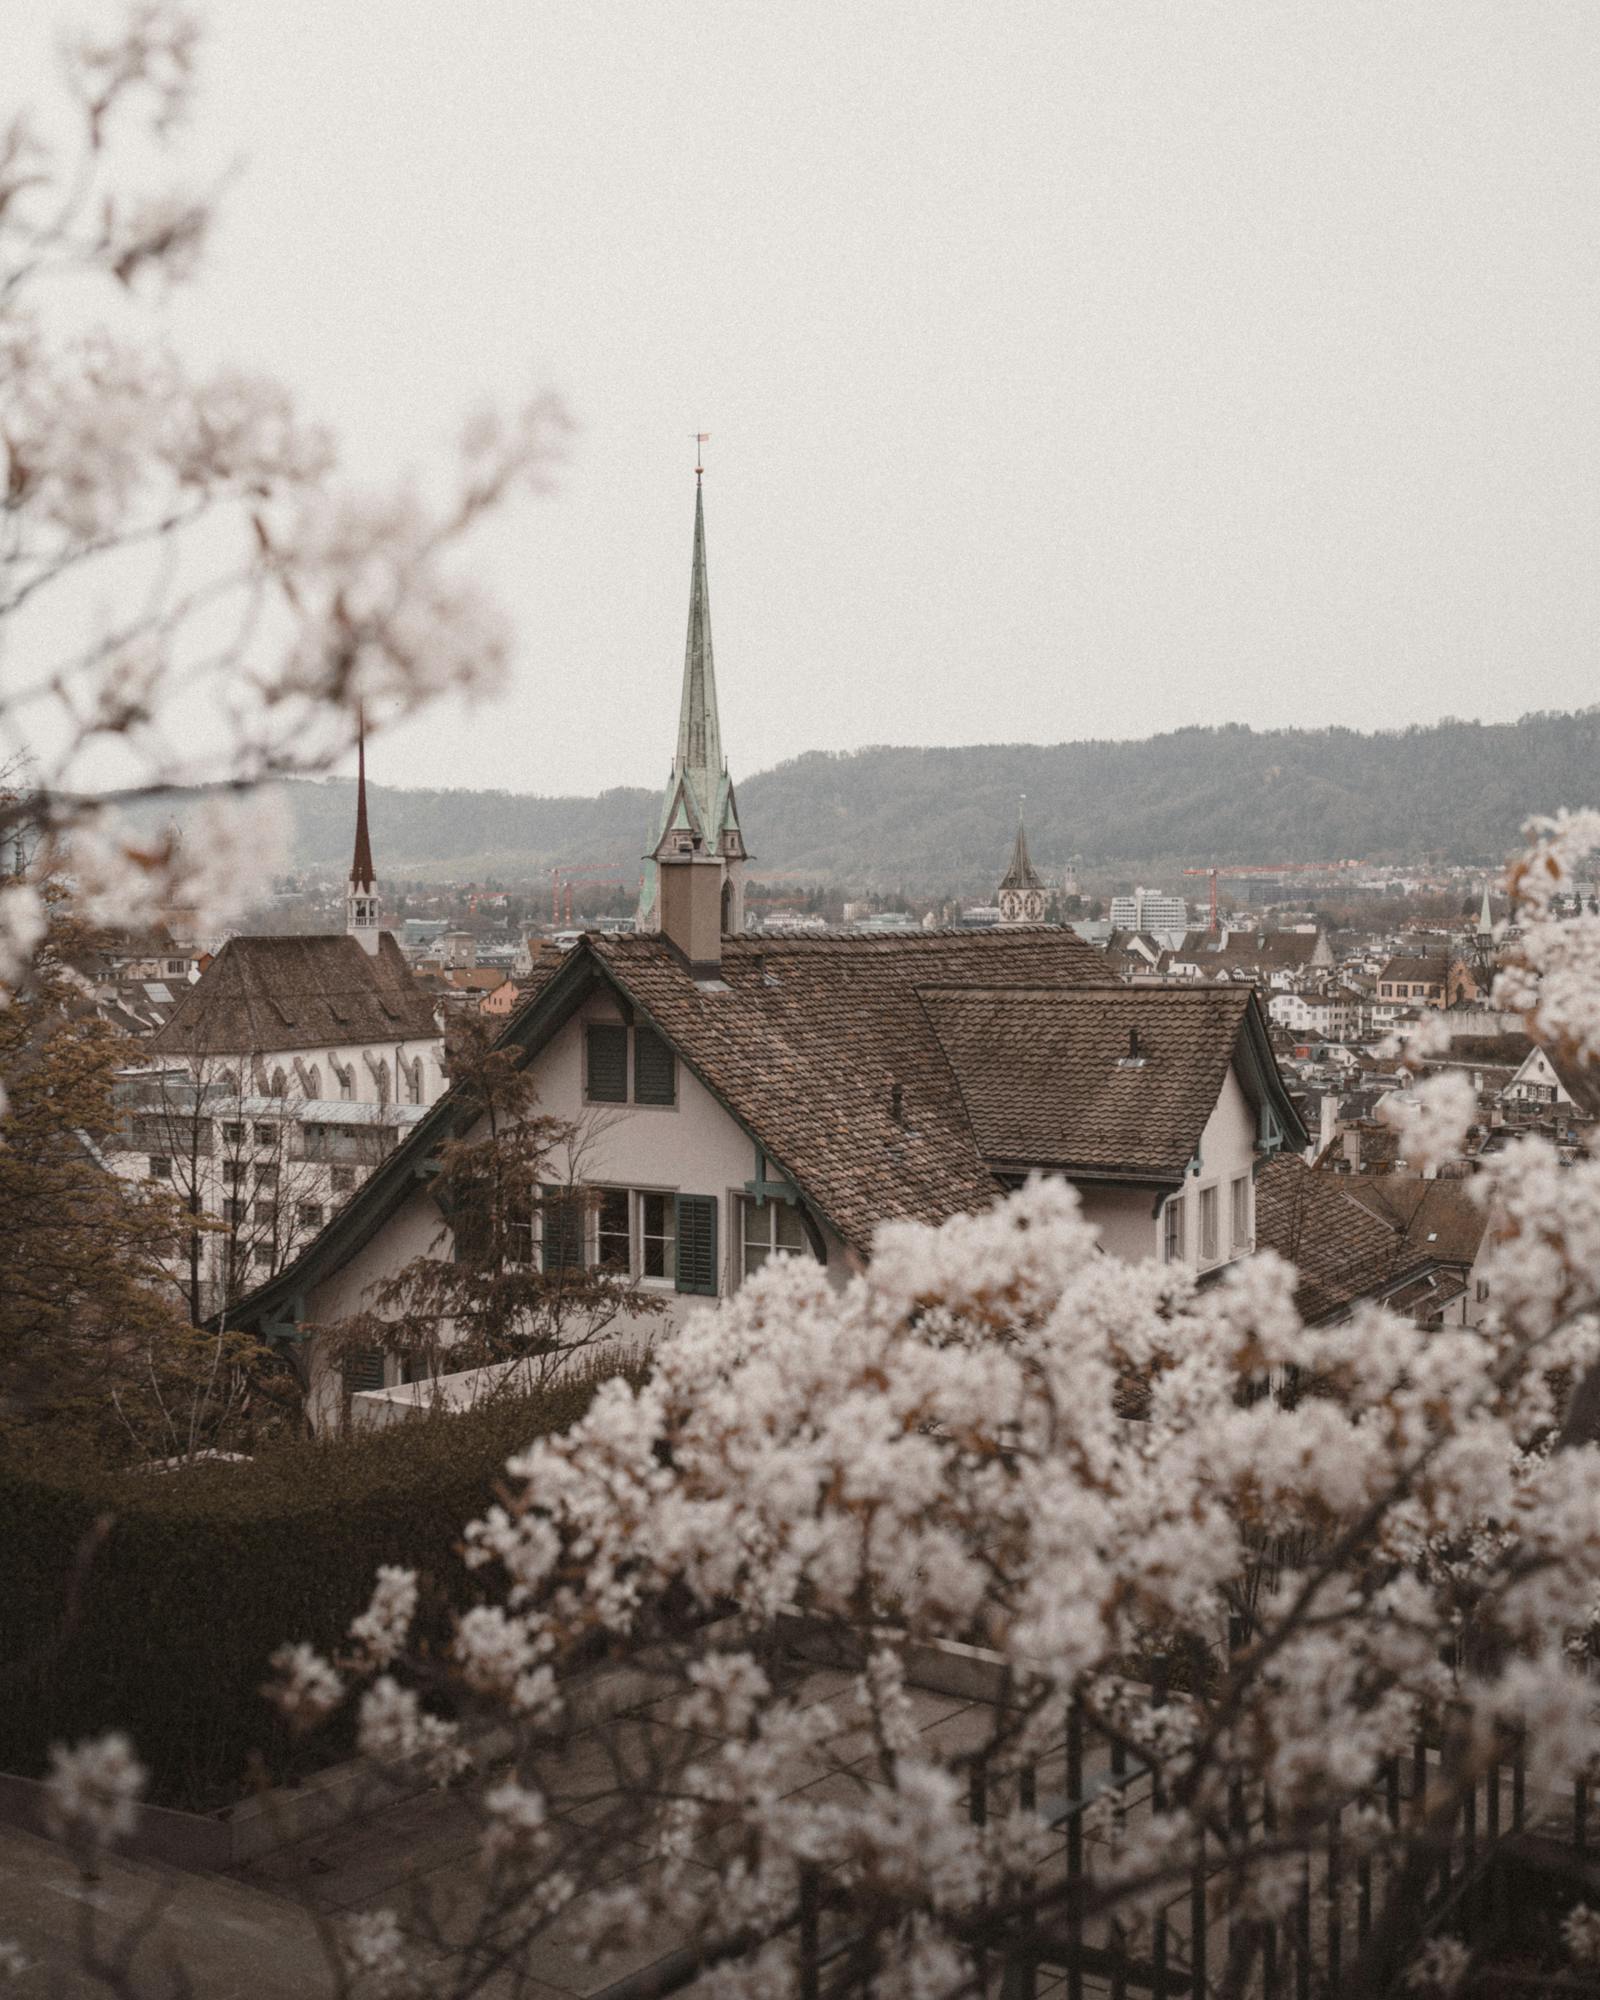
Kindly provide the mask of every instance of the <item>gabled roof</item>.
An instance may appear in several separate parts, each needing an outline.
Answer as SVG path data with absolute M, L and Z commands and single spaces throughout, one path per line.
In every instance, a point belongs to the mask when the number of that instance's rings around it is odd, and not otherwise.
M 1225 944 L 1215 949 L 1203 947 L 1194 953 L 1195 960 L 1210 972 L 1255 968 L 1285 971 L 1309 967 L 1321 941 L 1320 932 L 1261 931 L 1249 933 L 1230 933 Z
M 996 1186 L 970 1128 L 958 1088 L 917 998 L 920 985 L 1008 982 L 1083 986 L 1105 980 L 1099 956 L 1069 931 L 1046 926 L 1002 930 L 818 935 L 724 940 L 720 991 L 706 991 L 660 939 L 640 935 L 595 938 L 591 948 L 611 978 L 790 1175 L 846 1241 L 865 1251 L 879 1222 L 900 1215 L 936 1221 L 991 1201 Z
M 1351 1177 L 1344 1182 L 1346 1192 L 1389 1226 L 1394 1235 L 1399 1268 L 1426 1262 L 1470 1266 L 1476 1258 L 1487 1226 L 1487 1210 L 1472 1196 L 1468 1182 L 1461 1179 L 1419 1179 L 1393 1174 L 1373 1177 Z
M 1377 975 L 1379 981 L 1444 984 L 1447 980 L 1452 963 L 1459 957 L 1458 953 L 1446 950 L 1426 955 L 1402 954 L 1390 958 Z
M 1360 1298 L 1376 1296 L 1396 1274 L 1397 1240 L 1393 1227 L 1353 1195 L 1355 1184 L 1348 1178 L 1311 1168 L 1299 1157 L 1281 1154 L 1268 1162 L 1256 1178 L 1256 1248 L 1274 1250 L 1297 1267 L 1296 1305 L 1303 1319 L 1312 1325 L 1336 1319 Z
M 1131 1024 L 1159 1051 L 1149 1104 L 1182 1100 L 1138 1159 L 1116 1174 L 1156 1185 L 1176 1181 L 1197 1142 L 1231 1053 L 1237 1053 L 1248 1089 L 1274 1099 L 1290 1145 L 1305 1137 L 1277 1077 L 1254 996 L 1107 985 L 1098 954 L 1065 928 L 1021 926 L 1004 930 L 805 935 L 724 940 L 720 978 L 698 982 L 661 937 L 585 935 L 545 986 L 512 1015 L 499 1039 L 532 1059 L 591 994 L 605 989 L 661 1034 L 768 1158 L 769 1175 L 791 1177 L 814 1213 L 851 1247 L 865 1253 L 880 1222 L 901 1216 L 936 1222 L 992 1202 L 1000 1166 L 987 1155 L 978 1124 L 1004 1116 L 996 1075 L 977 1123 L 942 1036 L 946 1035 L 972 1081 L 958 1010 L 970 992 L 981 1016 L 1018 1009 L 1017 1041 L 1050 1027 L 1050 1003 L 1077 1001 L 1082 1036 L 1125 1050 Z M 472 1123 L 473 1102 L 458 1086 L 449 1091 L 298 1260 L 245 1301 L 235 1318 L 258 1325 L 283 1312 L 344 1263 L 409 1196 L 438 1146 Z M 1064 1129 L 1045 1146 L 1038 1163 L 1105 1174 L 1144 1112 L 1137 1107 L 1121 1121 L 1103 1118 L 1093 1138 L 1076 1148 Z M 1205 1085 L 1178 1088 L 1175 1068 L 1192 1048 L 1210 1076 L 1210 1100 L 1200 1107 Z M 1022 1119 L 1037 1079 L 1032 1069 L 1014 1078 L 1009 1113 Z M 1076 1103 L 1098 1114 L 1086 1059 Z M 1113 1010 L 1110 1030 L 1090 1030 L 1097 1006 Z M 1064 1119 L 1077 1108 L 1066 1093 L 1057 1108 Z
M 334 934 L 232 938 L 185 995 L 149 1047 L 156 1055 L 233 1055 L 437 1038 L 433 1009 L 391 936 L 384 932 L 376 954 L 369 954 L 355 937 Z
M 1058 988 L 922 988 L 920 1001 L 956 1079 L 979 1150 L 991 1165 L 1056 1168 L 1115 1177 L 1160 1176 L 1179 1181 L 1196 1153 L 1242 1034 L 1251 1018 L 1264 1037 L 1253 989 L 1188 985 L 1066 991 Z

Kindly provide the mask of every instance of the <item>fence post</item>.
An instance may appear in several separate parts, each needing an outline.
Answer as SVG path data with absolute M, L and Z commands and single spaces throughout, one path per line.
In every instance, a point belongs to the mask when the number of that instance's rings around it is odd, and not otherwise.
M 1168 1946 L 1168 1933 L 1164 1908 L 1158 1906 L 1152 1922 L 1152 1983 L 1155 2000 L 1165 2000 Z M 1158 1709 L 1165 1707 L 1168 1698 L 1169 1676 L 1169 1657 L 1163 1653 L 1153 1657 L 1151 1708 Z M 1165 1791 L 1159 1762 L 1152 1761 L 1152 1810 L 1157 1813 L 1165 1811 Z
M 1016 1942 L 1007 1941 L 1002 1980 L 1002 2000 L 1036 2000 L 1037 1984 L 1036 1917 L 1037 1878 L 1030 1876 L 1023 1886 Z M 1018 1773 L 1018 1806 L 1021 1814 L 1031 1817 L 1037 1813 L 1036 1767 L 1030 1762 L 1020 1766 Z
M 1207 1979 L 1206 1961 L 1207 1957 L 1207 1886 L 1204 1824 L 1197 1827 L 1195 1859 L 1191 1880 L 1190 1907 L 1191 1935 L 1191 1990 L 1196 1997 L 1205 1994 Z
M 801 2000 L 818 2000 L 820 1969 L 819 1936 L 819 1895 L 818 1872 L 813 1864 L 802 1865 L 799 1878 L 799 1947 Z
M 1068 2000 L 1083 2000 L 1082 1929 L 1083 1847 L 1083 1720 L 1081 1703 L 1075 1694 L 1068 1709 L 1066 1752 L 1067 1830 L 1067 1928 L 1068 1950 L 1067 1985 Z
M 1526 1780 L 1525 1749 L 1522 1733 L 1518 1731 L 1513 1752 L 1512 1781 L 1512 1831 L 1521 1831 L 1524 1823 L 1525 1813 L 1525 1784 Z
M 1274 2000 L 1278 1990 L 1278 1961 L 1279 1927 L 1275 1915 L 1264 1918 L 1263 1933 L 1262 1979 L 1263 2000 Z M 1270 1848 L 1274 1843 L 1278 1827 L 1276 1810 L 1270 1790 L 1264 1788 L 1262 1802 L 1262 1827 L 1265 1844 Z

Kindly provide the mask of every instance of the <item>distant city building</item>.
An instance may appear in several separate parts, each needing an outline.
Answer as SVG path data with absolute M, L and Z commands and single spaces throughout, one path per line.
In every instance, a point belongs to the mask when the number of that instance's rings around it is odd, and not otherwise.
M 1189 915 L 1186 902 L 1180 897 L 1139 887 L 1132 894 L 1113 897 L 1110 904 L 1110 922 L 1116 929 L 1152 934 L 1182 934 L 1189 929 Z

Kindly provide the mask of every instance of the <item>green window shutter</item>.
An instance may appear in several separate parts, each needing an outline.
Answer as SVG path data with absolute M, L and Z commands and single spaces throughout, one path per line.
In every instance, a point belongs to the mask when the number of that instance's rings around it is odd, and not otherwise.
M 670 1046 L 653 1030 L 641 1026 L 635 1030 L 634 1098 L 636 1103 L 651 1105 L 673 1105 L 676 1097 L 675 1057 Z
M 627 1099 L 627 1053 L 628 1033 L 625 1025 L 598 1023 L 588 1026 L 586 1036 L 587 1065 L 586 1094 L 590 1102 L 626 1103 Z
M 345 1388 L 349 1392 L 380 1390 L 385 1387 L 385 1357 L 380 1349 L 355 1351 L 347 1356 L 343 1368 Z
M 681 1293 L 716 1296 L 718 1291 L 717 1274 L 717 1201 L 715 1197 L 680 1194 L 676 1199 L 676 1289 Z
M 545 1189 L 543 1204 L 543 1241 L 542 1268 L 547 1272 L 581 1268 L 584 1262 L 583 1249 L 584 1204 L 581 1194 L 574 1190 L 563 1188 Z

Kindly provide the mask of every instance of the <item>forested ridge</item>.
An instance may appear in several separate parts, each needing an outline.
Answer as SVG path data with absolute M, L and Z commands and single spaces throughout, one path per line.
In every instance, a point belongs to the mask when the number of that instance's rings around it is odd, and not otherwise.
M 1398 859 L 1431 854 L 1466 863 L 1503 857 L 1529 814 L 1600 802 L 1600 707 L 1571 714 L 1537 712 L 1505 726 L 1455 721 L 1391 732 L 1363 733 L 1343 728 L 1257 731 L 1243 725 L 1184 729 L 1139 741 L 816 752 L 737 780 L 742 820 L 757 867 L 868 887 L 982 886 L 1003 866 L 1022 793 L 1033 857 L 1050 870 L 1077 856 L 1088 862 Z M 593 797 L 544 797 L 499 791 L 402 789 L 370 787 L 374 839 L 381 869 L 511 874 L 579 861 L 633 871 L 651 830 L 657 794 L 621 787 Z M 300 866 L 339 864 L 348 857 L 353 812 L 349 780 L 289 784 Z

